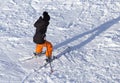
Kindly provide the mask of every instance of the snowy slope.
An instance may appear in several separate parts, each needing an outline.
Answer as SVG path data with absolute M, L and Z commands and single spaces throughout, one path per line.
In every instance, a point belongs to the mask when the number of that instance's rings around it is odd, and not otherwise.
M 0 0 L 0 82 L 3 83 L 120 83 L 120 0 L 4 0 Z M 23 57 L 31 56 L 35 49 L 35 45 L 32 40 L 35 30 L 33 26 L 34 22 L 39 18 L 43 11 L 48 11 L 51 17 L 50 24 L 47 33 L 47 40 L 53 43 L 54 49 L 54 55 L 59 57 L 59 59 L 54 61 L 52 64 L 54 71 L 51 76 L 49 74 L 50 70 L 49 66 L 40 70 L 37 72 L 33 72 L 32 67 L 30 67 L 34 64 L 38 64 L 34 67 L 38 67 L 42 64 L 42 59 L 35 59 L 27 62 L 27 65 L 23 66 L 23 64 L 18 60 Z M 69 46 L 71 49 L 64 49 Z M 62 48 L 63 52 L 59 52 Z

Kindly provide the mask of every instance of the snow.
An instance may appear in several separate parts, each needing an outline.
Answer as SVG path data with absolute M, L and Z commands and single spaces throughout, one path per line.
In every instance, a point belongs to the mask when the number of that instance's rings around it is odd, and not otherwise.
M 120 27 L 119 29 L 120 23 L 120 0 L 21 0 L 0 0 L 0 82 L 3 83 L 120 83 Z M 35 32 L 35 29 L 33 25 L 35 21 L 39 18 L 43 11 L 48 11 L 51 17 L 50 24 L 48 28 L 47 35 L 47 40 L 53 43 L 54 48 L 53 55 L 60 58 L 52 62 L 52 66 L 54 71 L 50 76 L 50 69 L 49 64 L 47 67 L 43 68 L 36 72 L 33 71 L 33 69 L 38 68 L 43 62 L 43 58 L 34 59 L 26 62 L 20 62 L 19 60 L 24 57 L 31 57 L 35 49 L 35 45 L 32 40 L 32 38 Z

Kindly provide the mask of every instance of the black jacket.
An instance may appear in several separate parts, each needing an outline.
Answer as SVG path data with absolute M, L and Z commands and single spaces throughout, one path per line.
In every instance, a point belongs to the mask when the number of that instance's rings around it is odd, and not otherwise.
M 34 36 L 33 39 L 34 43 L 39 44 L 43 44 L 45 41 L 44 37 L 46 36 L 47 27 L 49 24 L 49 22 L 44 20 L 41 16 L 36 22 L 35 21 L 34 27 L 36 27 L 36 31 Z

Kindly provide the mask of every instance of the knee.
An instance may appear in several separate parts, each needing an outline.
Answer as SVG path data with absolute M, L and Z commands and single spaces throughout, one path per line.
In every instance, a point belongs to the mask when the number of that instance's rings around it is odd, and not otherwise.
M 53 49 L 53 45 L 49 42 L 47 40 L 46 44 L 47 42 L 46 46 L 47 45 L 46 47 L 50 48 L 48 49 Z

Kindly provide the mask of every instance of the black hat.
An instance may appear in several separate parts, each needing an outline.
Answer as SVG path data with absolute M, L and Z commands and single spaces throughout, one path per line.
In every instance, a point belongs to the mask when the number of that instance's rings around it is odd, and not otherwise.
M 48 15 L 48 12 L 44 11 L 43 13 L 43 17 L 44 16 Z
M 48 12 L 44 11 L 43 14 L 43 18 L 45 21 L 49 21 L 50 19 L 50 15 L 49 17 Z

